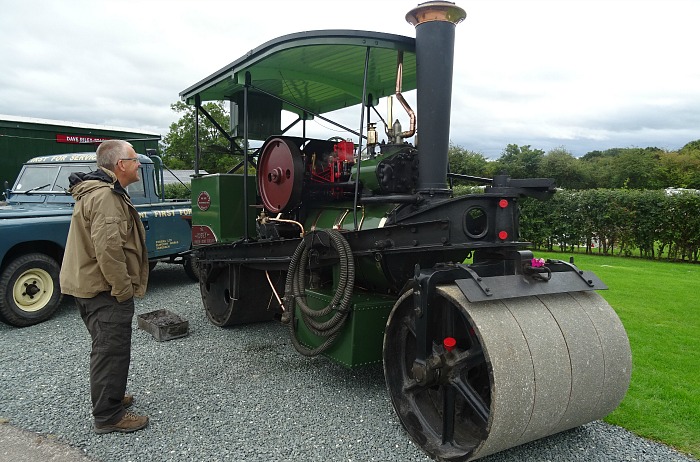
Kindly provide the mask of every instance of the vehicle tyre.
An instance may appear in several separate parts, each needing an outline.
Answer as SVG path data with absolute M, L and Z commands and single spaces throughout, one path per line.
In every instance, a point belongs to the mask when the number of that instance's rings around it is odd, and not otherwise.
M 193 258 L 189 257 L 185 257 L 185 260 L 183 266 L 185 272 L 190 279 L 195 282 L 199 282 L 199 269 Z
M 30 326 L 44 321 L 50 318 L 57 308 L 62 298 L 59 282 L 60 265 L 52 258 L 40 252 L 21 256 L 10 262 L 0 275 L 0 318 L 9 324 L 19 327 Z

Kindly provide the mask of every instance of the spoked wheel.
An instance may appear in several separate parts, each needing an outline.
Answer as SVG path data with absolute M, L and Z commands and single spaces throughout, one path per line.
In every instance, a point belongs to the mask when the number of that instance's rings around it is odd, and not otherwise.
M 213 324 L 222 327 L 271 320 L 281 312 L 273 293 L 265 271 L 249 268 L 231 264 L 232 265 L 208 265 L 200 270 L 200 290 L 207 317 Z M 278 292 L 281 292 L 284 282 L 284 274 L 279 271 L 270 271 L 269 275 Z
M 434 458 L 452 461 L 472 460 L 604 417 L 616 407 L 624 396 L 630 381 L 631 357 L 627 336 L 615 311 L 595 292 L 570 293 L 470 303 L 455 284 L 437 286 L 437 295 L 430 301 L 425 321 L 419 318 L 410 292 L 397 302 L 388 320 L 384 344 L 384 366 L 387 385 L 397 415 L 413 440 Z
M 417 443 L 430 454 L 448 460 L 462 460 L 485 436 L 490 410 L 490 385 L 487 364 L 480 341 L 463 310 L 443 298 L 431 307 L 428 339 L 430 354 L 423 363 L 416 361 L 417 343 L 420 334 L 417 327 L 418 317 L 410 291 L 398 301 L 388 320 L 384 346 L 384 361 L 385 375 L 392 401 L 403 424 Z

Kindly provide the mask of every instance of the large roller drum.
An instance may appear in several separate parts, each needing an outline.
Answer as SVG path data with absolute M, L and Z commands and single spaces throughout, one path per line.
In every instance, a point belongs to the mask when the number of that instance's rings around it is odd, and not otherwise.
M 438 460 L 472 460 L 604 417 L 620 404 L 629 385 L 631 369 L 631 354 L 625 330 L 612 308 L 596 292 L 577 292 L 470 303 L 455 284 L 438 287 L 427 317 L 427 340 L 432 342 L 432 355 L 425 360 L 431 370 L 427 379 L 415 368 L 416 337 L 420 338 L 417 315 L 412 296 L 401 297 L 388 320 L 384 348 L 385 375 L 392 401 L 402 424 L 417 443 Z
M 278 291 L 282 289 L 284 281 L 284 275 L 278 271 L 265 271 L 237 264 L 222 265 L 205 266 L 200 282 L 200 291 L 206 315 L 212 324 L 222 327 L 273 320 L 279 313 L 278 306 L 273 297 L 271 286 L 275 286 Z

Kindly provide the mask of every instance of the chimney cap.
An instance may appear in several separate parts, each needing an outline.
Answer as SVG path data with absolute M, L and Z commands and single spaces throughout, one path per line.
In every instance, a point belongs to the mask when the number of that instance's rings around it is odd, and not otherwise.
M 457 24 L 466 18 L 466 11 L 452 2 L 442 1 L 430 1 L 420 4 L 406 14 L 406 21 L 413 25 L 417 26 L 423 23 L 431 21 L 445 21 Z

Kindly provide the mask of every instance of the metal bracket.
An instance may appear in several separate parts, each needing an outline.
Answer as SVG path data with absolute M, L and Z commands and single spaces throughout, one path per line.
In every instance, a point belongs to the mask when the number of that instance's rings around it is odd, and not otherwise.
M 585 277 L 584 272 L 574 265 L 574 264 L 560 260 L 555 260 L 549 259 L 545 262 L 548 264 L 563 264 L 576 274 L 590 287 L 594 287 L 594 281 Z
M 525 272 L 521 273 L 479 277 L 477 273 L 471 268 L 466 268 L 469 277 L 456 279 L 455 283 L 470 302 L 476 302 L 550 294 L 594 290 L 603 290 L 608 288 L 594 273 L 581 271 L 573 265 L 564 262 L 552 261 L 547 274 L 547 279 L 540 273 L 529 274 Z
M 467 271 L 476 284 L 483 292 L 487 296 L 492 296 L 493 294 L 491 291 L 490 287 L 486 286 L 483 282 L 483 278 L 476 273 L 473 269 L 466 265 L 461 264 L 457 265 L 466 271 Z
M 415 267 L 414 278 L 415 284 L 413 289 L 414 303 L 418 311 L 416 318 L 416 361 L 423 362 L 432 354 L 432 346 L 428 338 L 429 301 L 433 298 L 437 284 L 453 282 L 458 278 L 463 278 L 468 276 L 465 272 L 465 266 L 461 265 L 443 265 L 426 270 L 421 270 L 418 264 Z

